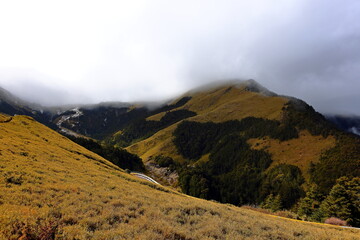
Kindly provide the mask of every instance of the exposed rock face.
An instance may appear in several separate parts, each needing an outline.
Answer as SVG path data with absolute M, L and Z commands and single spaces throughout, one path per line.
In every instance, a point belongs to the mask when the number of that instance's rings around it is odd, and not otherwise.
M 161 167 L 153 162 L 151 161 L 150 161 L 145 164 L 145 168 L 151 173 L 151 177 L 152 177 L 160 181 L 160 182 L 164 182 L 167 185 L 173 186 L 175 187 L 178 182 L 178 178 L 179 176 L 177 172 L 176 171 L 172 171 L 167 167 Z

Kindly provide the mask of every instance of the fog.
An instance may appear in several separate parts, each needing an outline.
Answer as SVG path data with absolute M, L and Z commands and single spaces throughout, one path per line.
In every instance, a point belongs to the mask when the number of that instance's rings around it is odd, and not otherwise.
M 168 1 L 164 0 L 136 1 L 63 1 L 56 3 L 48 1 L 9 1 L 0 3 L 0 86 L 28 100 L 46 105 L 81 103 L 92 103 L 108 101 L 157 101 L 169 98 L 210 82 L 232 79 L 254 79 L 276 93 L 301 98 L 323 113 L 337 113 L 360 114 L 358 104 L 360 100 L 360 0 L 290 0 L 268 1 L 264 0 L 242 1 L 228 0 Z

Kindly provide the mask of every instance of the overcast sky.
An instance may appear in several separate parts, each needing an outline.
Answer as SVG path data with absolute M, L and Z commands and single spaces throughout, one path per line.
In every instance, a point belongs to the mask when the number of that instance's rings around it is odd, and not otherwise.
M 231 78 L 254 79 L 272 91 L 301 98 L 322 112 L 351 113 L 360 115 L 360 0 L 354 0 L 242 0 L 182 0 L 74 1 L 19 1 L 15 0 L 0 2 L 0 86 L 26 99 L 47 105 L 77 103 L 93 103 L 103 101 L 128 101 L 165 99 L 211 81 Z

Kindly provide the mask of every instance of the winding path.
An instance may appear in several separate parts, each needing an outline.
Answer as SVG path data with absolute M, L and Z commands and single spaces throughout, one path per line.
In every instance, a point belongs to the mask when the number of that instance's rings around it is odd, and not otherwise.
M 142 178 L 143 179 L 159 185 L 160 185 L 158 182 L 151 178 L 141 173 L 137 172 L 131 172 L 130 174 L 139 178 Z

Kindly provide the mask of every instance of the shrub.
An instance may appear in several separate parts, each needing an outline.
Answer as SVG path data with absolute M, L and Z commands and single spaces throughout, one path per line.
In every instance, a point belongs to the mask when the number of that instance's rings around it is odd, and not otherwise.
M 6 182 L 9 184 L 21 185 L 23 183 L 23 179 L 22 176 L 13 176 L 6 178 Z
M 287 218 L 293 219 L 297 219 L 299 218 L 297 214 L 290 211 L 283 210 L 281 211 L 277 211 L 274 215 Z
M 327 224 L 329 224 L 341 226 L 347 226 L 347 222 L 344 220 L 334 217 L 331 217 L 325 220 L 326 225 Z

